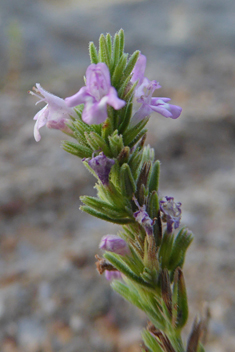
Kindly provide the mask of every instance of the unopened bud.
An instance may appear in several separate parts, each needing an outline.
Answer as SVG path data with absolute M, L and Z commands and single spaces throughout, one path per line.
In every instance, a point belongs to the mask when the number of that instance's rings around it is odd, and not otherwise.
M 130 250 L 125 240 L 116 235 L 113 235 L 109 234 L 104 236 L 103 236 L 99 246 L 99 248 L 108 251 L 113 252 L 120 255 L 125 255 L 130 254 Z

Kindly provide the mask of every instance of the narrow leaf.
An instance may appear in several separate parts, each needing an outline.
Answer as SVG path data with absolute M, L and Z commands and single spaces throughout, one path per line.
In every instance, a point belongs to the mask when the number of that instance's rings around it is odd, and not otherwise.
M 118 255 L 114 253 L 107 253 L 107 251 L 104 255 L 104 256 L 112 265 L 126 276 L 131 280 L 135 282 L 144 287 L 150 288 L 154 288 L 150 284 L 145 282 L 142 278 L 138 276 L 132 271 L 130 269 L 122 260 L 119 255 Z
M 90 42 L 89 45 L 89 50 L 90 60 L 92 64 L 96 64 L 100 61 L 99 60 L 96 48 L 93 42 Z
M 150 180 L 149 185 L 149 192 L 156 191 L 158 191 L 159 182 L 160 170 L 160 162 L 158 159 L 153 165 L 151 172 Z

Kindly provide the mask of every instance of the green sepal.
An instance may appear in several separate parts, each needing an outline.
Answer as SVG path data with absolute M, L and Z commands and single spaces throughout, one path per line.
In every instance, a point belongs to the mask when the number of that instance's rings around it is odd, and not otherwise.
M 92 156 L 92 150 L 88 147 L 83 146 L 83 145 L 68 141 L 63 141 L 62 143 L 62 147 L 65 151 L 69 153 L 77 156 L 81 158 L 87 158 Z
M 127 62 L 127 54 L 123 54 L 120 58 L 118 63 L 115 68 L 112 76 L 111 81 L 112 86 L 113 86 L 117 89 L 119 89 L 120 84 L 122 75 Z
M 129 145 L 137 136 L 143 129 L 147 123 L 149 119 L 150 118 L 145 118 L 142 120 L 134 126 L 132 127 L 127 129 L 123 135 L 124 144 L 127 145 Z
M 185 258 L 185 256 L 187 249 L 193 240 L 193 237 L 192 232 L 185 228 L 182 228 L 177 235 L 174 241 L 169 261 L 169 269 L 174 271 L 176 267 L 179 266 L 182 268 Z
M 153 288 L 153 286 L 151 284 L 147 283 L 140 277 L 133 272 L 127 265 L 120 256 L 120 255 L 114 253 L 110 253 L 106 252 L 104 255 L 104 258 L 108 260 L 114 267 L 122 273 L 128 278 L 132 281 L 138 284 L 143 287 L 149 288 Z
M 136 191 L 136 184 L 134 179 L 130 168 L 128 164 L 126 163 L 125 163 L 121 166 L 120 173 L 120 186 L 123 196 L 128 197 L 126 198 L 132 199 L 133 195 Z
M 102 34 L 101 33 L 99 40 L 99 61 L 105 63 L 109 68 L 110 66 L 110 60 L 109 51 L 106 42 L 105 36 Z
M 160 248 L 158 254 L 159 261 L 161 264 L 162 269 L 167 268 L 168 268 L 169 264 L 169 260 L 171 253 L 174 239 L 174 235 L 169 233 L 166 230 L 165 232 L 162 239 Z
M 172 323 L 175 330 L 180 331 L 186 323 L 187 322 L 188 314 L 188 310 L 187 295 L 185 283 L 182 270 L 178 267 L 175 272 L 174 279 L 173 289 L 172 302 Z
M 122 225 L 123 224 L 127 224 L 133 222 L 134 220 L 127 218 L 120 219 L 118 218 L 111 218 L 104 214 L 104 213 L 97 211 L 92 208 L 88 206 L 80 206 L 80 208 L 81 210 L 86 212 L 91 215 L 106 221 L 111 222 L 113 223 Z
M 90 42 L 89 45 L 89 52 L 91 64 L 97 64 L 99 61 L 97 50 L 93 42 Z
M 84 134 L 87 142 L 94 152 L 95 151 L 103 151 L 106 156 L 111 157 L 112 157 L 112 154 L 108 146 L 105 141 L 100 135 L 95 132 L 91 132 L 89 133 L 85 132 Z
M 149 184 L 149 192 L 156 191 L 158 191 L 159 184 L 160 168 L 160 161 L 158 160 L 156 161 L 155 161 L 152 168 L 151 173 Z
M 151 352 L 164 352 L 165 350 L 161 348 L 157 341 L 154 337 L 148 330 L 144 329 L 142 332 L 142 338 L 144 342 L 144 343 Z
M 111 150 L 112 156 L 116 158 L 124 147 L 122 135 L 118 135 L 118 132 L 119 131 L 115 130 L 112 135 L 108 137 L 109 141 L 110 148 Z
M 146 128 L 144 129 L 139 133 L 138 134 L 129 144 L 130 149 L 131 148 L 134 147 L 137 142 L 143 137 L 145 141 L 146 132 L 147 134 L 147 130 Z

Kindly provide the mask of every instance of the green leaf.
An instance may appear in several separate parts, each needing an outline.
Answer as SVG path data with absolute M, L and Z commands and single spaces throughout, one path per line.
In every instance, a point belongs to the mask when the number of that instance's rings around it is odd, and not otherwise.
M 106 156 L 111 157 L 112 157 L 112 154 L 107 144 L 103 138 L 98 134 L 94 132 L 90 132 L 90 133 L 85 132 L 84 134 L 87 142 L 89 145 L 93 150 L 94 151 L 103 151 Z
M 123 29 L 120 29 L 118 33 L 119 37 L 119 43 L 120 41 L 119 50 L 120 54 L 118 55 L 120 56 L 122 55 L 124 51 L 125 41 L 125 37 Z
M 189 246 L 193 240 L 193 237 L 192 232 L 187 229 L 183 228 L 182 228 L 177 235 L 174 242 L 169 261 L 169 269 L 174 271 L 177 266 L 178 266 L 182 267 L 184 262 L 186 251 Z
M 134 94 L 137 84 L 137 82 L 131 85 L 129 83 L 131 78 L 131 76 L 128 76 L 126 80 L 123 83 L 118 92 L 120 95 L 120 97 L 126 101 L 132 101 L 133 99 Z M 129 85 L 129 88 L 128 86 Z
M 115 218 L 111 218 L 104 214 L 105 213 L 99 212 L 88 206 L 81 206 L 80 208 L 81 210 L 86 212 L 91 215 L 106 221 L 111 222 L 117 224 L 127 224 L 132 222 L 134 221 L 128 218 L 119 219 Z
M 83 145 L 68 141 L 64 141 L 62 144 L 63 149 L 68 152 L 81 158 L 87 158 L 92 156 L 92 151 L 90 148 L 83 146 Z
M 149 187 L 149 192 L 156 191 L 158 191 L 159 182 L 160 170 L 160 162 L 158 159 L 153 165 L 150 178 Z
M 122 163 L 123 164 L 128 162 L 130 154 L 130 148 L 127 146 L 123 148 L 119 154 L 117 158 L 118 161 L 121 167 Z
M 129 163 L 129 165 L 131 169 L 134 179 L 137 180 L 139 178 L 139 174 L 141 170 L 142 166 L 142 151 L 138 151 L 138 149 L 137 148 L 131 156 Z
M 173 289 L 172 304 L 172 320 L 173 326 L 177 331 L 181 331 L 181 330 L 186 323 L 187 322 L 188 314 L 188 310 L 187 295 L 185 283 L 182 270 L 179 267 L 175 272 Z
M 120 82 L 123 72 L 124 69 L 126 65 L 127 61 L 127 54 L 123 54 L 120 58 L 118 63 L 114 70 L 113 74 L 111 79 L 112 85 L 113 86 L 118 90 L 119 86 L 120 86 Z
M 118 128 L 119 132 L 119 134 L 123 134 L 128 127 L 129 125 L 130 120 L 132 116 L 132 108 L 133 106 L 132 102 L 128 102 L 126 106 L 125 107 L 125 111 L 123 115 L 123 118 Z
M 99 60 L 100 62 L 104 62 L 109 68 L 110 66 L 110 60 L 109 51 L 106 42 L 105 36 L 102 34 L 101 33 L 99 40 Z
M 109 56 L 109 60 L 111 63 L 112 51 L 112 38 L 110 34 L 108 32 L 106 35 L 106 43 L 108 51 Z
M 150 284 L 145 282 L 142 278 L 135 274 L 120 257 L 120 256 L 114 253 L 110 253 L 106 252 L 104 255 L 104 256 L 113 266 L 127 277 L 132 281 L 140 285 L 141 286 L 149 288 L 154 288 Z
M 124 79 L 125 79 L 131 74 L 138 59 L 140 54 L 140 51 L 138 50 L 134 52 L 131 56 L 123 73 Z
M 124 218 L 129 216 L 129 215 L 125 210 L 125 208 L 117 208 L 117 206 L 115 207 L 108 203 L 103 200 L 94 197 L 88 196 L 81 196 L 80 198 L 83 203 L 88 206 L 93 208 L 95 210 L 105 214 L 109 217 L 112 218 Z
M 112 154 L 112 156 L 116 158 L 124 147 L 122 135 L 118 135 L 118 131 L 117 130 L 110 136 L 109 137 L 109 143 Z
M 150 193 L 148 204 L 147 211 L 151 219 L 157 218 L 159 214 L 159 202 L 158 195 L 156 191 L 154 191 Z
M 139 297 L 137 292 L 135 292 L 128 287 L 128 286 L 121 282 L 117 280 L 114 280 L 111 285 L 112 288 L 125 299 L 140 309 L 141 309 L 141 306 L 139 302 Z
M 103 139 L 107 142 L 108 142 L 108 137 L 112 134 L 113 130 L 113 128 L 112 124 L 111 119 L 107 118 L 105 122 L 103 123 L 102 128 L 101 134 Z
M 129 147 L 131 148 L 135 146 L 135 145 L 140 139 L 146 135 L 147 131 L 147 129 L 143 129 L 132 141 L 132 142 L 129 143 Z
M 167 268 L 168 268 L 169 263 L 169 259 L 171 254 L 174 238 L 174 235 L 169 233 L 166 230 L 163 236 L 160 248 L 158 255 L 159 260 L 161 264 L 162 269 Z
M 131 204 L 130 203 L 118 190 L 112 183 L 110 179 L 108 187 L 100 183 L 95 185 L 95 189 L 96 188 L 98 192 L 98 196 L 102 199 L 109 202 L 111 204 L 120 208 L 124 208 L 127 207 L 131 208 Z
M 116 33 L 114 37 L 113 46 L 113 54 L 112 61 L 113 61 L 111 73 L 112 73 L 114 68 L 115 68 L 118 63 L 120 55 L 120 48 L 119 35 Z
M 164 351 L 160 346 L 157 341 L 148 330 L 144 329 L 142 333 L 142 338 L 144 342 L 145 345 L 153 352 L 164 352 Z
M 130 168 L 128 164 L 126 163 L 125 163 L 121 166 L 120 173 L 120 187 L 123 194 L 123 196 L 127 197 L 128 199 L 132 199 L 133 196 L 136 191 L 136 184 L 134 179 Z
M 89 52 L 91 64 L 96 64 L 99 62 L 98 53 L 97 55 L 97 50 L 93 42 L 90 42 L 89 45 Z
M 149 119 L 148 117 L 140 121 L 139 123 L 132 127 L 127 129 L 123 135 L 124 144 L 127 145 L 133 145 L 133 140 L 135 140 L 138 135 L 142 132 Z M 138 137 L 138 141 L 141 138 L 141 137 Z M 144 133 L 147 131 L 145 129 L 145 131 Z M 136 140 L 135 144 L 137 142 Z M 143 134 L 141 135 L 142 136 L 143 136 Z

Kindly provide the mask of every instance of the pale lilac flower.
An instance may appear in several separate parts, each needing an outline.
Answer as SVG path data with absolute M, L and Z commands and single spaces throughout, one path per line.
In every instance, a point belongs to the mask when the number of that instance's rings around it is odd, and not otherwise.
M 111 86 L 110 73 L 108 68 L 105 63 L 99 63 L 97 64 L 92 64 L 87 68 L 86 75 L 86 86 L 83 87 L 74 95 L 65 99 L 66 103 L 71 107 L 74 107 L 80 104 L 84 104 L 84 109 L 82 113 L 82 120 L 88 124 L 99 124 L 105 121 L 108 116 L 107 113 L 107 105 L 111 106 L 116 110 L 121 109 L 126 103 L 126 102 L 118 98 L 117 92 L 115 88 Z
M 181 107 L 167 103 L 171 100 L 170 98 L 160 97 L 152 97 L 153 92 L 157 89 L 158 89 L 158 82 L 154 81 L 151 81 L 145 89 L 145 93 L 140 97 L 136 101 L 142 104 L 138 111 L 135 113 L 131 121 L 131 125 L 135 125 L 147 116 L 151 114 L 154 111 L 159 113 L 165 117 L 169 117 L 173 119 L 175 119 L 179 117 L 181 113 L 182 109 Z
M 124 255 L 122 256 L 130 254 L 130 250 L 128 245 L 126 241 L 118 236 L 117 235 L 113 235 L 109 234 L 104 236 L 103 236 L 100 243 L 99 248 L 108 251 L 113 252 L 117 254 Z
M 110 271 L 106 270 L 105 272 L 105 276 L 108 281 L 117 280 L 118 280 L 122 279 L 122 275 L 120 271 Z
M 101 182 L 105 185 L 108 185 L 109 183 L 109 174 L 113 165 L 115 164 L 115 161 L 114 160 L 107 157 L 105 156 L 106 155 L 102 152 L 95 157 L 90 158 L 92 159 L 83 159 L 88 162 L 88 164 L 95 172 L 99 178 Z
M 173 226 L 175 230 L 176 229 L 179 227 L 181 218 L 181 208 L 180 208 L 182 204 L 180 202 L 176 203 L 174 202 L 174 198 L 172 197 L 167 197 L 166 195 L 165 199 L 161 200 L 160 203 L 160 210 L 162 211 L 163 215 L 163 219 L 167 224 L 167 230 L 170 234 L 173 230 Z
M 138 203 L 135 197 L 133 199 L 139 210 L 132 214 L 137 222 L 141 225 L 142 225 L 146 232 L 146 234 L 150 236 L 153 235 L 153 230 L 154 220 L 150 218 L 147 212 L 146 213 L 146 209 L 145 205 L 141 206 Z
M 70 116 L 76 117 L 76 112 L 70 107 L 66 104 L 65 100 L 54 95 L 50 93 L 43 89 L 39 83 L 37 83 L 34 89 L 35 92 L 29 91 L 30 94 L 35 96 L 40 99 L 36 104 L 41 102 L 45 102 L 48 104 L 38 112 L 34 117 L 36 121 L 34 129 L 34 135 L 36 142 L 40 141 L 41 137 L 39 131 L 39 129 L 45 125 L 49 128 L 58 129 L 66 133 L 73 133 L 65 124 L 70 121 Z M 36 93 L 42 94 L 40 95 Z
M 150 82 L 149 79 L 144 76 L 146 67 L 146 62 L 147 60 L 145 55 L 140 54 L 138 59 L 136 63 L 132 72 L 133 76 L 132 74 L 131 82 L 134 84 L 137 80 L 138 81 L 137 85 L 135 89 L 135 96 L 138 97 L 139 97 L 144 94 L 144 89 L 149 83 Z

